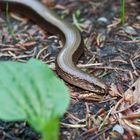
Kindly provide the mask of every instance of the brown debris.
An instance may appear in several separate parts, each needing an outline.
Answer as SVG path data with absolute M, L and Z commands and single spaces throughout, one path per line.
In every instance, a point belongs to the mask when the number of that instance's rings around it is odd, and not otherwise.
M 139 119 L 140 117 L 140 112 L 139 108 L 140 104 L 140 78 L 138 78 L 136 82 L 124 93 L 124 96 L 116 106 L 116 108 L 117 112 L 114 112 L 118 118 L 119 123 L 125 128 L 130 131 L 130 130 L 134 132 L 135 133 L 140 134 L 140 124 L 137 119 Z

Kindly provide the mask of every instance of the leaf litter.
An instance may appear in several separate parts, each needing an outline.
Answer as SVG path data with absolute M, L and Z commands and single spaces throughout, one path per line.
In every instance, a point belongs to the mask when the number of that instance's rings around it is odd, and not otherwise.
M 107 83 L 111 85 L 111 89 L 108 95 L 103 96 L 99 96 L 93 93 L 89 93 L 75 87 L 68 85 L 71 91 L 71 105 L 62 120 L 61 125 L 61 134 L 60 139 L 84 139 L 88 140 L 92 139 L 114 139 L 112 138 L 128 139 L 137 138 L 139 133 L 139 103 L 138 99 L 139 88 L 138 84 L 140 71 L 140 58 L 139 39 L 140 31 L 138 9 L 138 2 L 131 0 L 126 1 L 127 8 L 126 19 L 126 24 L 132 28 L 135 28 L 137 35 L 128 34 L 123 28 L 119 26 L 120 21 L 119 18 L 119 9 L 120 3 L 116 1 L 110 0 L 93 1 L 89 0 L 71 1 L 65 1 L 59 0 L 59 3 L 56 4 L 55 9 L 62 18 L 67 18 L 68 21 L 72 22 L 72 15 L 76 16 L 77 6 L 80 11 L 76 24 L 82 28 L 82 35 L 86 44 L 84 56 L 81 57 L 77 66 L 90 73 L 105 79 Z M 62 47 L 62 43 L 59 39 L 59 36 L 50 35 L 42 30 L 38 26 L 33 24 L 27 19 L 12 13 L 10 16 L 10 20 L 14 31 L 10 32 L 7 27 L 6 20 L 3 14 L 0 19 L 1 24 L 0 41 L 0 59 L 5 61 L 10 60 L 25 62 L 31 58 L 37 58 L 50 65 L 55 71 L 55 57 Z M 25 122 L 17 123 L 9 123 L 1 122 L 1 139 L 14 139 L 12 140 L 21 139 L 35 139 L 39 140 L 40 136 L 34 132 Z M 97 23 L 101 17 L 105 17 L 106 23 Z M 125 130 L 123 134 L 113 130 L 122 129 L 123 128 Z M 130 88 L 132 88 L 135 81 L 137 86 L 135 90 Z M 13 32 L 17 38 L 11 37 Z M 113 129 L 116 125 L 117 123 L 120 127 Z

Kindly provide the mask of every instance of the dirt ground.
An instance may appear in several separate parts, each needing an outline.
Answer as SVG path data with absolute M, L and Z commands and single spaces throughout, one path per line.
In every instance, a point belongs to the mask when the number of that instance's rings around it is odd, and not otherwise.
M 127 0 L 126 2 L 125 25 L 120 25 L 120 17 L 121 5 L 120 1 L 108 0 L 76 0 L 78 1 L 70 0 L 56 0 L 54 9 L 61 18 L 65 19 L 76 26 L 80 31 L 85 44 L 85 51 L 79 60 L 77 66 L 88 73 L 93 74 L 102 79 L 111 86 L 110 92 L 103 96 L 99 96 L 98 94 L 90 93 L 86 91 L 68 84 L 66 83 L 70 89 L 71 97 L 71 103 L 69 108 L 61 120 L 61 128 L 60 139 L 65 140 L 108 140 L 139 139 L 139 137 L 134 130 L 123 127 L 118 118 L 115 118 L 112 114 L 112 108 L 122 99 L 124 92 L 140 77 L 140 2 L 135 0 Z M 25 62 L 31 58 L 37 58 L 50 65 L 50 66 L 55 72 L 55 59 L 62 47 L 61 39 L 56 35 L 52 35 L 45 31 L 45 32 L 37 25 L 29 20 L 14 13 L 10 13 L 7 18 L 6 13 L 0 13 L 0 60 L 14 60 L 22 62 Z M 26 122 L 19 122 L 9 123 L 0 121 L 0 140 L 39 140 L 40 136 L 31 129 Z

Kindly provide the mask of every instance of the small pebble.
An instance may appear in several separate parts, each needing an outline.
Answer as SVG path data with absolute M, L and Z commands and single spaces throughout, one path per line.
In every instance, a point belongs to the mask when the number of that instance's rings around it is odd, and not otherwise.
M 57 54 L 58 50 L 58 48 L 60 45 L 59 46 L 59 41 L 58 37 L 54 36 L 50 36 L 52 37 L 48 37 L 47 43 L 48 47 L 48 53 L 55 56 Z
M 117 124 L 113 127 L 113 131 L 117 131 L 119 133 L 123 135 L 124 134 L 124 130 L 122 126 L 118 124 Z
M 1 17 L 0 19 L 0 23 L 4 23 L 5 22 Z
M 97 19 L 98 24 L 103 25 L 107 25 L 109 23 L 108 19 L 104 17 L 101 17 Z
M 90 20 L 86 20 L 84 23 L 84 28 L 88 28 L 92 23 Z
M 127 34 L 132 35 L 137 35 L 137 34 L 136 30 L 132 27 L 131 26 L 128 26 L 124 27 L 124 30 Z
M 139 15 L 135 18 L 138 20 L 140 20 L 140 15 Z

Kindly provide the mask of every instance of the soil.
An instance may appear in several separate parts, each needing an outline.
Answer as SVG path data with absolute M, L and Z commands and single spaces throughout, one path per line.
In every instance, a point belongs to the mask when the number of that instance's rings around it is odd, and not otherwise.
M 127 0 L 126 2 L 125 25 L 120 25 L 120 17 L 121 5 L 120 1 L 108 0 L 76 0 L 78 1 L 70 0 L 56 0 L 54 9 L 60 17 L 65 19 L 71 23 L 76 23 L 81 32 L 82 37 L 85 43 L 85 52 L 79 60 L 77 66 L 87 72 L 95 75 L 103 80 L 112 87 L 111 91 L 107 94 L 103 96 L 88 92 L 73 86 L 66 83 L 70 89 L 71 101 L 69 108 L 61 120 L 61 128 L 60 139 L 65 140 L 92 140 L 97 139 L 101 140 L 108 139 L 139 139 L 135 132 L 127 130 L 121 126 L 118 121 L 108 117 L 108 121 L 102 127 L 101 126 L 112 107 L 122 98 L 124 92 L 137 80 L 140 75 L 140 2 L 135 0 Z M 6 61 L 11 60 L 25 62 L 33 57 L 39 59 L 48 64 L 55 72 L 55 59 L 62 47 L 61 39 L 56 35 L 51 35 L 42 29 L 37 25 L 31 21 L 14 13 L 5 14 L 0 12 L 0 60 Z M 40 140 L 40 135 L 30 128 L 26 122 L 6 122 L 0 121 L 0 140 Z M 117 124 L 125 131 L 122 135 L 119 133 L 113 131 L 113 127 Z M 74 18 L 77 20 L 74 22 Z M 101 127 L 99 132 L 99 127 Z

